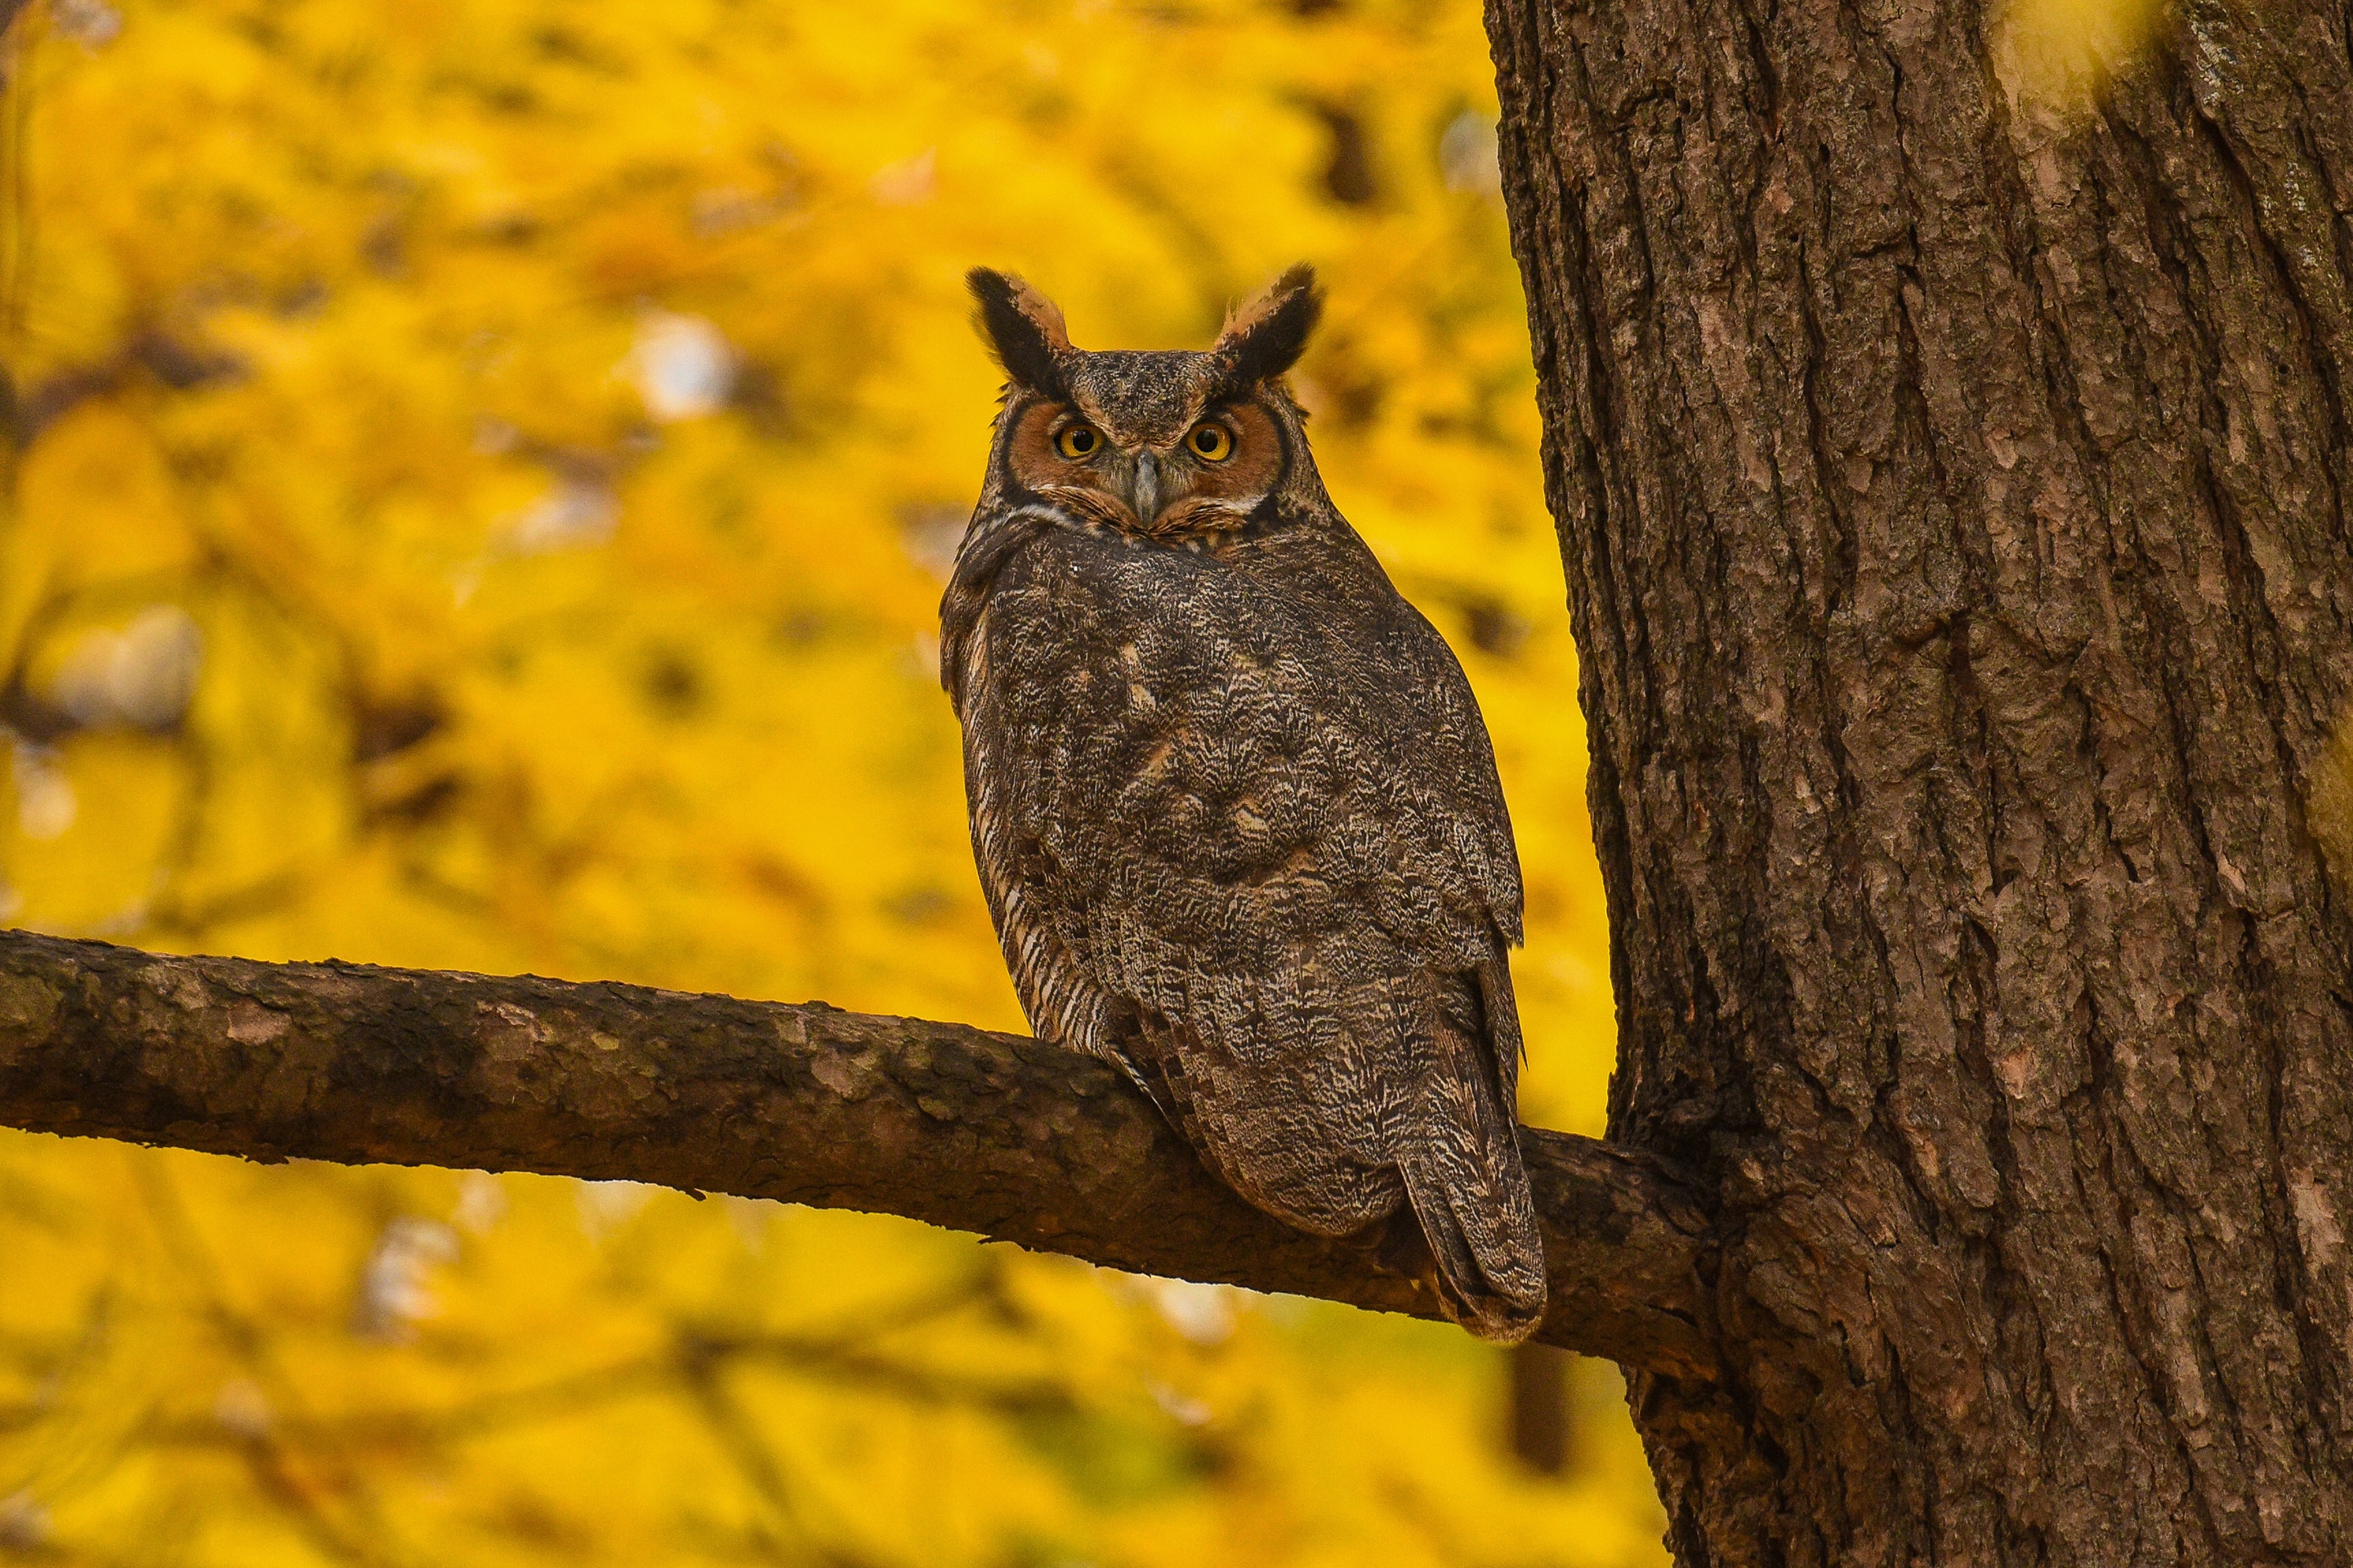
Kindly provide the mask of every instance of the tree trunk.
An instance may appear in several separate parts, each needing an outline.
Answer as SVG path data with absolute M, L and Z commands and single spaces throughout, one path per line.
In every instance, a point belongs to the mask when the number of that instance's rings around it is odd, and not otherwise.
M 1610 904 L 1621 1037 L 1611 1137 L 1690 1171 L 1718 1229 L 1719 1380 L 1636 1375 L 1631 1393 L 1685 1564 L 2335 1563 L 2352 1562 L 2353 887 L 2331 885 L 2310 805 L 2353 688 L 2353 544 L 2346 503 L 2353 343 L 2353 16 L 2343 2 L 2184 0 L 2136 58 L 2063 81 L 2063 50 L 1967 0 L 1739 5 L 1722 0 L 1491 0 L 1507 198 L 1525 275 L 1592 757 L 1589 798 Z

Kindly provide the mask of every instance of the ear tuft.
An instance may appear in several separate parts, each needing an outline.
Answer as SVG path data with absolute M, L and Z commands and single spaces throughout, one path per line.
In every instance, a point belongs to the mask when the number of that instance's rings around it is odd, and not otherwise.
M 1223 381 L 1234 390 L 1282 375 L 1296 362 L 1322 313 L 1323 298 L 1312 267 L 1303 262 L 1291 268 L 1270 288 L 1233 313 L 1210 353 L 1223 363 Z
M 966 274 L 966 282 L 979 307 L 977 325 L 1012 382 L 1029 389 L 1066 399 L 1069 390 L 1060 360 L 1071 350 L 1061 313 L 1052 302 L 1017 276 L 976 267 Z

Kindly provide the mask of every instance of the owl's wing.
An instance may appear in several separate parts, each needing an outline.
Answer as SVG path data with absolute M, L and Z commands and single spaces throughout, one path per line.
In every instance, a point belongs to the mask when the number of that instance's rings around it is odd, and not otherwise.
M 997 508 L 994 490 L 983 499 L 962 538 L 941 606 L 942 630 L 940 651 L 942 684 L 960 719 L 965 716 L 968 659 L 987 652 L 974 639 L 1000 571 L 1026 546 L 1049 532 L 1056 523 L 1053 514 L 1040 507 Z

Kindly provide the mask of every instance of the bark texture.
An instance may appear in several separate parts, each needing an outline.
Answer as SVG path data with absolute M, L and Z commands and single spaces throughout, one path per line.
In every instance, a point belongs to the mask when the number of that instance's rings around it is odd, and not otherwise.
M 1718 1383 L 1637 1376 L 1633 1395 L 1684 1564 L 2340 1564 L 2352 1561 L 2353 892 L 2330 885 L 2306 809 L 2317 764 L 2353 691 L 2353 546 L 2346 500 L 2353 360 L 2353 17 L 2343 0 L 2182 1 L 2137 59 L 2049 98 L 2024 90 L 2057 58 L 1973 0 L 1490 0 L 1508 200 L 1528 291 L 1592 758 L 1589 797 L 1611 907 L 1622 1036 L 1610 1136 L 1692 1170 L 1720 1229 Z
M 253 1158 L 426 1164 L 613 1179 L 892 1213 L 1126 1269 L 1325 1298 L 1376 1309 L 1440 1316 L 1421 1282 L 1388 1266 L 1383 1235 L 1330 1242 L 1293 1230 L 1233 1196 L 1114 1068 L 1033 1040 L 951 1024 L 601 983 L 163 955 L 17 932 L 0 932 L 0 1123 L 29 1130 L 120 1139 Z M 1701 1379 L 1708 1369 L 1698 1275 L 1705 1266 L 1704 1222 L 1655 1161 L 1567 1135 L 1522 1129 L 1550 1267 L 1551 1301 L 1541 1336 L 1571 1350 Z

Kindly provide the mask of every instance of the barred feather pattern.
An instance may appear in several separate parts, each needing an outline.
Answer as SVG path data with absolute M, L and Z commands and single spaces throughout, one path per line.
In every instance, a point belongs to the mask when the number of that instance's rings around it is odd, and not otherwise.
M 1514 1123 L 1521 1037 L 1506 955 L 1519 940 L 1522 895 L 1515 854 L 1487 735 L 1460 664 L 1327 501 L 1288 408 L 1299 471 L 1247 528 L 1204 543 L 1109 526 L 1036 494 L 995 466 L 943 604 L 943 675 L 963 723 L 970 822 L 982 881 L 1018 997 L 1039 1036 L 1118 1065 L 1240 1196 L 1305 1231 L 1355 1234 L 1409 1206 L 1419 1227 L 1440 1307 L 1476 1334 L 1509 1342 L 1533 1330 L 1546 1302 L 1545 1260 Z

